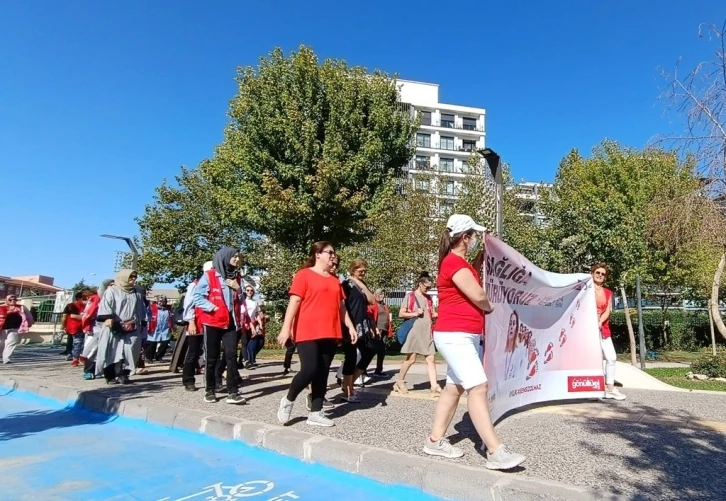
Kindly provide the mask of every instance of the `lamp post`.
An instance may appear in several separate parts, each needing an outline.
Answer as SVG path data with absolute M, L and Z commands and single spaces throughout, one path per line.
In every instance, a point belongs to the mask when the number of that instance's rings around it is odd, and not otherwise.
M 483 158 L 489 167 L 495 182 L 495 231 L 498 238 L 502 238 L 503 206 L 503 178 L 501 166 L 501 159 L 500 155 L 490 148 L 486 148 L 476 150 L 479 155 Z
M 113 239 L 122 240 L 127 244 L 131 252 L 132 256 L 132 260 L 131 269 L 135 271 L 137 270 L 139 254 L 131 238 L 127 237 L 120 236 L 107 234 L 102 234 L 101 237 Z

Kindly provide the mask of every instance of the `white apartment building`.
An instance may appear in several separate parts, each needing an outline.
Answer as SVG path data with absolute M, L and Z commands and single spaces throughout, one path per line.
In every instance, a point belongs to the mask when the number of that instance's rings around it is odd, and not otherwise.
M 552 192 L 553 188 L 553 184 L 540 182 L 540 183 L 523 181 L 510 188 L 515 190 L 515 197 L 522 200 L 519 216 L 530 218 L 538 226 L 547 223 L 547 217 L 544 215 L 538 202 L 540 201 L 544 193 Z
M 442 198 L 439 209 L 443 214 L 452 205 L 460 185 L 460 180 L 467 174 L 468 160 L 477 150 L 485 148 L 485 109 L 466 106 L 440 103 L 439 98 L 439 88 L 437 84 L 398 80 L 400 99 L 404 106 L 410 106 L 412 114 L 421 113 L 421 124 L 416 136 L 416 154 L 405 170 L 415 179 L 416 173 L 425 173 L 433 176 L 433 182 L 436 186 L 420 186 L 421 189 L 436 189 Z

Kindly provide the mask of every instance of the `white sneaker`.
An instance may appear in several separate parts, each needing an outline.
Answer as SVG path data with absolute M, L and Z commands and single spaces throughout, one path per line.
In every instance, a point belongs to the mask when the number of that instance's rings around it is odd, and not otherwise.
M 316 412 L 310 412 L 307 420 L 307 424 L 313 426 L 328 427 L 332 427 L 335 423 L 325 415 L 323 410 Z
M 442 438 L 436 442 L 432 442 L 430 438 L 426 438 L 426 443 L 423 449 L 423 452 L 429 455 L 453 459 L 462 457 L 464 454 L 463 450 L 450 444 L 447 438 Z
M 487 453 L 487 462 L 485 466 L 487 469 L 498 470 L 509 470 L 518 466 L 526 460 L 526 456 L 512 452 L 503 444 L 493 453 Z
M 602 398 L 607 399 L 611 399 L 619 401 L 625 400 L 626 396 L 618 391 L 619 390 L 615 389 L 612 391 L 606 391 L 604 397 Z
M 279 421 L 282 425 L 286 424 L 290 421 L 293 408 L 295 402 L 288 401 L 286 394 L 281 400 L 277 415 Z
M 349 396 L 344 396 L 343 395 L 342 400 L 348 403 L 351 403 L 356 404 L 361 403 L 361 400 L 357 393 L 355 393 Z

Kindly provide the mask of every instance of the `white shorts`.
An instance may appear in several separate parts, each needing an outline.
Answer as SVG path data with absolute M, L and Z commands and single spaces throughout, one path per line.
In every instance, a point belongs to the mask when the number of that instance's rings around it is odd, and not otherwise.
M 468 390 L 487 382 L 487 378 L 483 367 L 481 339 L 481 335 L 461 332 L 438 332 L 434 331 L 434 340 L 436 347 L 448 364 L 447 377 L 447 384 L 456 384 Z

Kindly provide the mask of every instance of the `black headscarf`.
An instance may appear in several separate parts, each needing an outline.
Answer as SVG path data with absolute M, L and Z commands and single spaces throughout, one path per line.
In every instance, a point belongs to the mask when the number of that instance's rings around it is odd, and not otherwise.
M 224 246 L 213 256 L 213 268 L 219 273 L 223 279 L 234 279 L 237 275 L 237 268 L 232 266 L 230 263 L 231 258 L 240 253 L 239 250 L 228 246 Z

